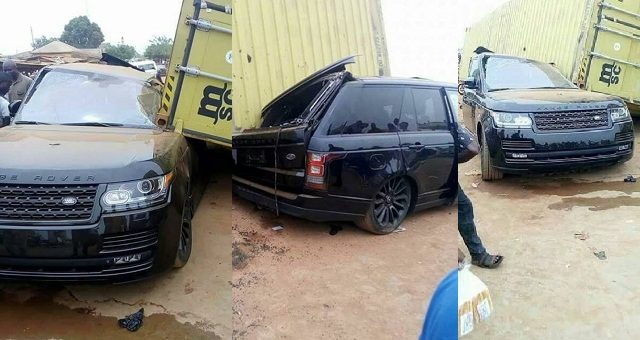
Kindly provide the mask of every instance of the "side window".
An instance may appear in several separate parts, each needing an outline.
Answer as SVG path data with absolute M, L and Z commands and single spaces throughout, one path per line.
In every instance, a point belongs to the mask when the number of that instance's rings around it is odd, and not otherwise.
M 414 102 L 412 91 L 408 88 L 404 93 L 402 106 L 402 110 L 400 119 L 399 130 L 402 132 L 410 132 L 417 131 L 417 127 L 415 107 Z
M 469 65 L 469 70 L 468 77 L 479 78 L 479 58 L 476 56 L 472 58 Z
M 333 121 L 328 130 L 328 134 L 332 135 L 341 134 L 365 134 L 376 133 L 395 132 L 400 129 L 400 113 L 402 105 L 404 88 L 398 87 L 372 86 L 365 86 L 363 87 L 353 87 L 344 89 L 336 100 L 340 100 L 335 105 L 332 113 Z
M 440 91 L 436 89 L 412 89 L 411 91 L 413 95 L 416 114 L 417 128 L 422 131 L 429 130 L 449 130 L 448 125 L 447 112 L 445 108 L 442 95 Z

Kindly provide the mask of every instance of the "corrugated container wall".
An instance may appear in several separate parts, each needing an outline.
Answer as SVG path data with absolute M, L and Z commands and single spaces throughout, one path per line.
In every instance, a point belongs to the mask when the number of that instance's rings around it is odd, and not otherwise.
M 474 50 L 479 46 L 483 46 L 497 53 L 514 55 L 547 62 L 554 62 L 565 76 L 571 77 L 573 70 L 578 67 L 576 55 L 580 54 L 581 48 L 579 42 L 585 20 L 587 8 L 592 5 L 592 1 L 584 0 L 511 0 L 470 27 L 466 31 L 459 73 L 459 79 L 467 78 L 469 62 Z
M 345 56 L 357 55 L 356 64 L 347 67 L 353 74 L 362 76 L 389 75 L 390 73 L 380 0 L 234 0 L 233 24 L 235 28 L 233 36 L 233 76 L 234 88 L 233 99 L 234 123 L 236 130 L 257 127 L 261 121 L 260 113 L 263 106 L 285 90 L 317 70 Z
M 555 64 L 563 74 L 581 88 L 592 91 L 615 95 L 624 99 L 633 113 L 640 116 L 640 0 L 511 0 L 467 29 L 459 70 L 459 80 L 467 77 L 470 58 L 477 47 L 482 46 L 500 54 L 513 55 Z

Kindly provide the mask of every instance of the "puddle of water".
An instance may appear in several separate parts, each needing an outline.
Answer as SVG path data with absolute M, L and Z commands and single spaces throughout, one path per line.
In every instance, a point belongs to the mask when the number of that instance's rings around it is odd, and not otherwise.
M 620 197 L 605 198 L 597 197 L 593 198 L 573 197 L 563 198 L 561 202 L 555 203 L 548 206 L 549 209 L 556 210 L 570 210 L 575 207 L 589 207 L 589 211 L 601 211 L 626 206 L 640 206 L 640 199 L 634 197 L 624 196 L 618 196 Z
M 192 325 L 179 323 L 172 314 L 155 314 L 145 317 L 143 326 L 136 333 L 119 328 L 116 317 L 98 316 L 91 308 L 73 309 L 53 302 L 52 298 L 63 288 L 47 287 L 37 287 L 34 292 L 29 292 L 30 297 L 24 298 L 24 289 L 18 293 L 7 290 L 0 290 L 0 326 L 3 338 L 30 339 L 38 338 L 77 339 L 145 339 L 152 338 L 175 339 L 222 339 L 215 334 L 204 331 Z M 123 315 L 137 311 L 138 307 L 126 307 L 127 312 L 123 311 Z
M 483 183 L 478 186 L 477 190 L 498 196 L 510 199 L 530 199 L 532 196 L 551 195 L 567 197 L 586 194 L 599 191 L 616 191 L 630 195 L 633 193 L 640 192 L 640 183 L 626 183 L 622 181 L 617 182 L 579 182 L 568 179 L 561 179 L 541 181 L 536 179 L 524 181 L 525 180 L 505 180 L 501 182 L 491 183 Z

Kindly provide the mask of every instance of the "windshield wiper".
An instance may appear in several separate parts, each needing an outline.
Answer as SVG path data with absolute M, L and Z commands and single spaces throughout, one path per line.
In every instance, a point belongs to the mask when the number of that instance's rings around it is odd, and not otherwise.
M 14 124 L 19 125 L 51 125 L 50 123 L 34 121 L 15 121 Z
M 79 122 L 77 123 L 65 123 L 60 125 L 75 126 L 88 126 L 107 127 L 120 127 L 125 125 L 118 123 L 114 123 L 94 122 Z
M 494 89 L 489 89 L 488 92 L 501 91 L 506 90 L 510 90 L 513 88 L 496 88 Z

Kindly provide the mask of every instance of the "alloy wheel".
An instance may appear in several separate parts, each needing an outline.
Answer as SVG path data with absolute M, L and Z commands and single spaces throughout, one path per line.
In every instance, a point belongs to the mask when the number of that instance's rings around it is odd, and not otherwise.
M 375 197 L 374 206 L 374 215 L 377 222 L 383 226 L 388 226 L 392 225 L 396 226 L 401 222 L 408 212 L 410 205 L 410 187 L 406 180 L 402 178 L 397 178 L 389 181 L 385 184 Z

